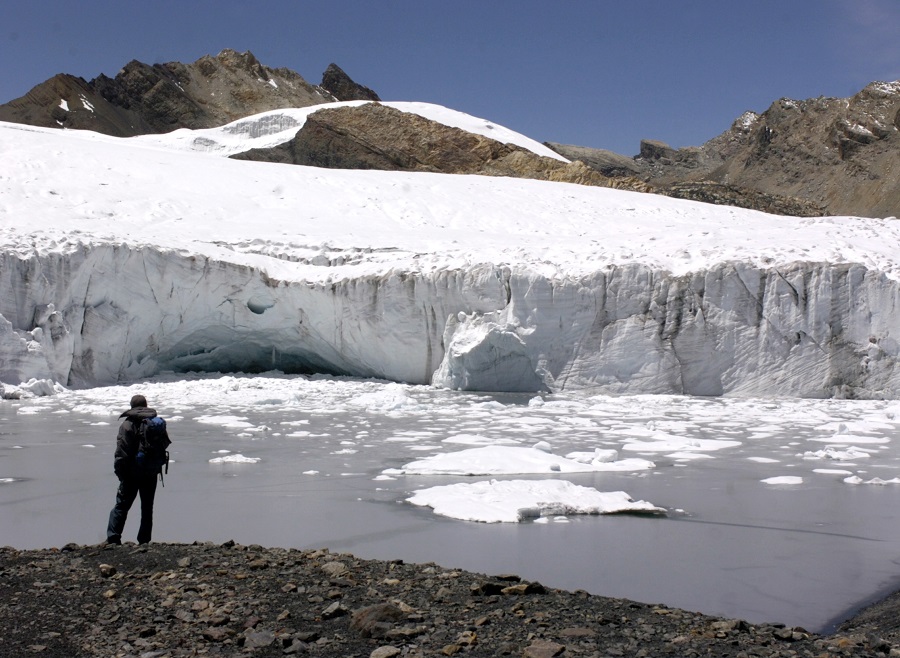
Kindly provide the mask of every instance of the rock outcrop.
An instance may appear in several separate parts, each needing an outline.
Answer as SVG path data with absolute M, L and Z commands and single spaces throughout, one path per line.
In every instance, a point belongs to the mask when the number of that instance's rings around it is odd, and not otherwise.
M 719 205 L 725 205 L 753 209 L 772 214 L 800 217 L 815 217 L 824 216 L 828 214 L 823 206 L 801 198 L 771 194 L 747 187 L 709 181 L 684 181 L 658 187 L 655 191 L 662 194 L 676 198 L 686 199 Z
M 550 142 L 544 142 L 545 145 L 569 160 L 583 162 L 590 167 L 609 177 L 636 177 L 641 175 L 642 171 L 640 165 L 632 158 L 607 150 Z
M 693 200 L 707 203 L 753 209 L 774 214 L 804 217 L 815 217 L 829 214 L 824 206 L 806 199 L 763 191 L 750 187 L 704 179 L 694 180 L 692 176 L 699 172 L 711 170 L 711 162 L 720 163 L 702 150 L 694 147 L 675 149 L 662 142 L 651 140 L 641 140 L 640 155 L 630 158 L 605 150 L 548 142 L 544 144 L 568 159 L 582 161 L 589 167 L 611 178 L 648 181 L 648 191 L 673 197 Z M 677 175 L 653 177 L 652 172 L 665 172 L 667 168 L 679 171 Z
M 648 192 L 649 186 L 634 178 L 609 178 L 580 162 L 569 163 L 536 154 L 523 148 L 442 124 L 408 112 L 403 112 L 378 103 L 370 103 L 362 106 L 324 109 L 311 114 L 293 140 L 270 149 L 255 149 L 233 156 L 238 159 L 285 163 L 340 169 L 367 169 L 503 176 L 574 183 Z
M 251 52 L 240 53 L 225 49 L 215 57 L 207 55 L 189 65 L 175 62 L 150 65 L 135 61 L 128 63 L 113 79 L 102 74 L 89 82 L 75 76 L 60 74 L 35 87 L 24 96 L 0 106 L 0 120 L 46 127 L 84 129 L 122 137 L 142 134 L 167 132 L 180 128 L 209 128 L 260 112 L 287 107 L 301 107 L 354 98 L 372 91 L 355 83 L 335 65 L 330 66 L 325 77 L 337 94 L 309 83 L 298 74 L 286 68 L 272 68 L 262 65 Z

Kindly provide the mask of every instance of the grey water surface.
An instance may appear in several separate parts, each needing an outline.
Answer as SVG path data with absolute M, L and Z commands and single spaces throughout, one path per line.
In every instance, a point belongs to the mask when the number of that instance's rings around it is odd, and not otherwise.
M 156 499 L 154 540 L 164 542 L 223 541 L 298 548 L 326 547 L 361 557 L 426 562 L 491 574 L 514 573 L 549 586 L 662 604 L 755 622 L 774 621 L 822 632 L 874 597 L 900 587 L 900 526 L 897 522 L 898 486 L 848 486 L 829 476 L 807 478 L 802 487 L 761 486 L 760 475 L 771 475 L 746 455 L 775 453 L 796 436 L 772 436 L 766 446 L 751 445 L 739 428 L 730 434 L 744 438 L 742 446 L 685 466 L 657 455 L 653 472 L 567 475 L 565 479 L 605 491 L 622 490 L 670 510 L 668 516 L 573 516 L 565 523 L 482 524 L 448 519 L 403 501 L 415 489 L 461 481 L 461 477 L 401 476 L 393 480 L 375 480 L 386 467 L 397 467 L 417 456 L 377 439 L 437 431 L 446 418 L 376 415 L 343 408 L 306 418 L 308 437 L 252 436 L 195 420 L 222 409 L 193 408 L 170 424 L 173 463 Z M 112 473 L 112 456 L 117 426 L 114 415 L 101 425 L 95 415 L 61 408 L 27 414 L 29 401 L 1 401 L 0 406 L 0 544 L 26 549 L 102 542 L 117 483 Z M 241 413 L 252 423 L 274 427 L 282 420 L 296 420 L 296 411 L 269 409 Z M 261 459 L 255 464 L 210 464 L 221 449 Z M 139 511 L 135 504 L 123 539 L 134 541 Z M 503 404 L 522 404 L 525 398 L 499 398 Z M 508 429 L 520 441 L 521 424 Z

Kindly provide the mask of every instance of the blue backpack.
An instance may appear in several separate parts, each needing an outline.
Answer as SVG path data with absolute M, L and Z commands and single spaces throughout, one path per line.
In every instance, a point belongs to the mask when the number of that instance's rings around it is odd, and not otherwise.
M 171 442 L 167 435 L 165 419 L 157 416 L 150 418 L 145 418 L 136 426 L 139 439 L 139 444 L 136 462 L 139 469 L 147 473 L 159 474 L 162 482 L 163 469 L 168 472 L 169 453 L 167 449 Z

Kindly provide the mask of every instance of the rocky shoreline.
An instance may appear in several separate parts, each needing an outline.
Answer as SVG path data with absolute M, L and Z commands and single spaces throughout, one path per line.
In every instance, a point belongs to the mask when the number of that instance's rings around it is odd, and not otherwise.
M 547 588 L 511 575 L 487 575 L 399 561 L 362 560 L 347 554 L 226 544 L 67 545 L 59 549 L 27 550 L 0 547 L 0 656 L 62 658 L 87 656 L 153 658 L 192 656 L 355 656 L 377 658 L 400 656 L 520 656 L 531 658 L 562 656 L 650 658 L 660 656 L 774 657 L 900 656 L 900 592 L 863 611 L 829 637 L 777 624 L 756 625 L 655 605 Z

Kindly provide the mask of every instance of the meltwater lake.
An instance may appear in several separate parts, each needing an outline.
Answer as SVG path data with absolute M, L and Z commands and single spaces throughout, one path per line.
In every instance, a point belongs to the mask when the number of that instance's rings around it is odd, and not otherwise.
M 0 544 L 26 549 L 101 542 L 117 485 L 111 465 L 119 416 L 134 393 L 143 393 L 170 425 L 172 465 L 156 498 L 154 542 L 224 541 L 297 548 L 323 547 L 367 558 L 428 562 L 490 574 L 514 573 L 549 586 L 668 605 L 755 622 L 779 622 L 825 632 L 862 605 L 900 587 L 900 402 L 591 395 L 589 391 L 548 395 L 462 393 L 378 381 L 271 373 L 263 375 L 164 375 L 138 384 L 64 392 L 48 397 L 0 401 Z M 659 516 L 558 514 L 516 523 L 481 523 L 445 517 L 406 501 L 414 492 L 436 486 L 490 480 L 563 480 L 602 491 L 621 491 L 667 510 Z M 528 447 L 547 442 L 555 455 L 615 449 L 620 460 L 633 458 L 653 462 L 648 469 L 578 473 L 493 474 L 489 476 L 402 474 L 404 465 L 429 456 L 487 446 Z M 134 541 L 139 511 L 135 504 L 122 539 Z

